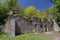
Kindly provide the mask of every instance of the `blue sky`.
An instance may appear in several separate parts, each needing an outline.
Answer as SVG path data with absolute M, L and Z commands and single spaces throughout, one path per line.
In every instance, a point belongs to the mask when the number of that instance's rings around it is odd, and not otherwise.
M 31 5 L 35 6 L 36 8 L 42 11 L 47 8 L 49 8 L 54 4 L 52 3 L 48 0 L 18 0 L 18 3 L 25 7 L 27 7 Z

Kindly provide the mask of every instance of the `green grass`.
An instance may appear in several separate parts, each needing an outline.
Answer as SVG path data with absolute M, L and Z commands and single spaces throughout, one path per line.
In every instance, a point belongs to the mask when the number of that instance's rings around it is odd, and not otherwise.
M 48 40 L 52 37 L 50 35 L 46 35 L 36 34 L 24 34 L 17 36 L 13 38 L 10 38 L 6 35 L 0 35 L 0 40 Z
M 4 34 L 2 35 L 0 35 L 0 40 L 9 40 L 9 39 L 8 35 Z

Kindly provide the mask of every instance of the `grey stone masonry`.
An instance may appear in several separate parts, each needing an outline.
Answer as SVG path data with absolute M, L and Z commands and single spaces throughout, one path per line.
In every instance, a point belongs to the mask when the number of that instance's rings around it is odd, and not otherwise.
M 15 35 L 18 35 L 22 33 L 30 33 L 33 32 L 35 30 L 35 32 L 38 32 L 43 29 L 44 31 L 47 31 L 50 30 L 53 26 L 51 26 L 52 24 L 51 24 L 52 23 L 51 20 L 49 21 L 47 19 L 41 19 L 36 17 L 32 17 L 32 19 L 29 19 L 26 17 L 18 14 L 11 14 L 8 16 L 8 24 L 7 25 L 8 25 L 8 28 L 6 27 L 5 31 L 6 29 L 9 30 L 8 33 L 10 34 L 11 37 L 14 37 Z M 9 29 L 8 29 L 9 28 Z

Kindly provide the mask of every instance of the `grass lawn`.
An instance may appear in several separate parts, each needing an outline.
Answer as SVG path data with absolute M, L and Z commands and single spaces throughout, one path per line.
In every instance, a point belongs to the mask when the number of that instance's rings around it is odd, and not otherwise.
M 49 40 L 51 37 L 51 35 L 44 35 L 38 34 L 34 34 L 30 33 L 32 34 L 24 34 L 17 36 L 13 38 L 10 38 L 6 35 L 0 35 L 0 40 Z
M 0 40 L 9 40 L 9 39 L 8 35 L 4 34 L 2 35 L 0 35 Z

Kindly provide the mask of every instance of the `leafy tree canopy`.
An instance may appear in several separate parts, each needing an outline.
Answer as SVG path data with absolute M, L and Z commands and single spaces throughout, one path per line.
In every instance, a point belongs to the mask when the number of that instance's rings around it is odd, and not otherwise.
M 60 0 L 53 0 L 51 1 L 55 4 L 50 8 L 51 11 L 54 15 L 54 17 L 60 26 Z
M 24 13 L 24 15 L 28 17 L 29 18 L 35 17 L 42 18 L 42 15 L 40 11 L 38 10 L 33 6 L 27 6 L 29 7 L 25 8 Z
M 20 7 L 18 3 L 17 4 L 17 0 L 8 0 L 2 1 L 0 0 L 0 22 L 3 23 L 4 23 L 4 20 L 8 17 L 5 15 L 9 14 L 9 11 L 12 10 L 16 13 L 21 13 Z M 21 7 L 21 9 L 22 9 L 22 8 Z

